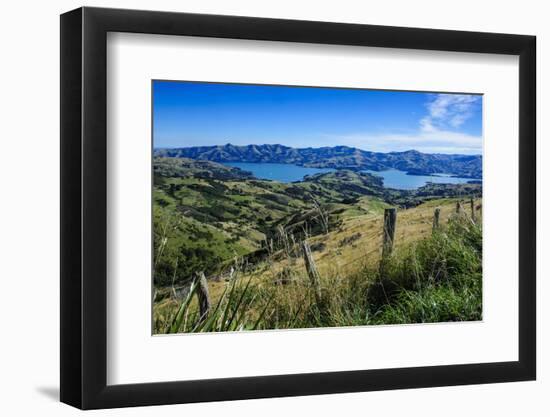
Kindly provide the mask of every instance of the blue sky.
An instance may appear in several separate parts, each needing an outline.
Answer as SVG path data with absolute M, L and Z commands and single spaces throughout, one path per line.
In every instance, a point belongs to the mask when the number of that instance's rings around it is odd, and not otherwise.
M 476 95 L 403 92 L 371 90 L 249 85 L 161 81 L 153 81 L 153 131 L 155 148 L 218 145 L 229 143 L 236 145 L 261 144 L 281 144 L 294 147 L 315 147 L 345 145 L 367 150 L 384 152 L 414 149 L 424 152 L 482 154 L 482 96 Z

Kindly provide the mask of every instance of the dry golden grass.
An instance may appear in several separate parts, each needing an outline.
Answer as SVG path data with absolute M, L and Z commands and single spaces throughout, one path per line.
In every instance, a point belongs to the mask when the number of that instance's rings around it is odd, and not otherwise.
M 340 290 L 351 284 L 350 280 L 367 266 L 377 266 L 381 256 L 383 231 L 383 210 L 379 207 L 375 210 L 369 210 L 366 199 L 364 214 L 360 211 L 344 217 L 339 228 L 324 235 L 315 236 L 308 239 L 310 246 L 318 250 L 312 250 L 313 257 L 321 278 L 321 287 L 330 294 L 330 303 L 340 303 L 344 301 L 337 299 L 339 294 L 344 294 Z M 282 327 L 289 326 L 288 317 L 300 314 L 301 318 L 305 312 L 312 308 L 311 286 L 299 247 L 294 247 L 294 256 L 288 258 L 283 251 L 276 252 L 267 260 L 257 265 L 254 270 L 246 273 L 239 272 L 235 277 L 240 282 L 251 282 L 251 292 L 265 298 L 269 293 L 274 305 L 278 306 L 276 311 L 284 312 Z M 395 252 L 431 235 L 435 207 L 440 207 L 440 224 L 445 225 L 449 219 L 456 215 L 456 203 L 459 199 L 442 199 L 424 203 L 414 208 L 398 210 L 394 248 Z M 168 297 L 154 304 L 153 312 L 156 329 L 165 327 L 166 324 L 157 325 L 157 323 L 169 323 L 178 306 L 179 302 Z M 232 285 L 230 282 L 209 280 L 208 285 L 212 305 L 216 305 L 226 290 Z M 259 317 L 263 304 L 250 303 L 248 313 L 250 317 Z M 469 201 L 463 203 L 462 215 L 470 216 L 470 208 Z M 283 276 L 286 280 L 291 281 L 293 285 L 283 285 L 279 282 Z M 197 309 L 197 300 L 192 300 L 191 310 Z M 271 317 L 271 322 L 279 323 L 278 319 Z M 482 201 L 478 199 L 473 203 L 477 205 Z
M 340 228 L 325 235 L 316 236 L 309 239 L 310 247 L 322 242 L 325 246 L 323 250 L 313 251 L 313 257 L 322 279 L 326 280 L 330 278 L 333 282 L 324 284 L 334 285 L 337 280 L 353 274 L 366 265 L 372 265 L 379 262 L 382 248 L 383 214 L 367 214 L 344 218 Z M 456 212 L 456 199 L 443 199 L 431 201 L 410 209 L 398 210 L 394 250 L 430 235 L 432 230 L 434 208 L 441 207 L 440 223 L 444 225 Z M 241 278 L 252 279 L 253 284 L 265 286 L 275 285 L 278 278 L 284 269 L 289 270 L 295 283 L 307 285 L 308 280 L 303 258 L 299 255 L 294 259 L 290 260 L 277 252 L 274 257 L 280 260 L 261 263 L 255 271 L 242 275 Z M 209 281 L 209 288 L 210 294 L 214 304 L 218 300 L 228 283 Z M 279 286 L 279 288 L 292 298 L 299 297 L 301 293 L 300 286 Z M 359 238 L 348 244 L 343 244 L 349 237 L 360 234 Z M 469 202 L 464 201 L 463 209 L 466 214 L 470 214 Z M 481 200 L 477 199 L 475 205 L 479 204 Z M 289 294 L 297 290 L 298 294 Z M 295 253 L 300 254 L 297 247 Z

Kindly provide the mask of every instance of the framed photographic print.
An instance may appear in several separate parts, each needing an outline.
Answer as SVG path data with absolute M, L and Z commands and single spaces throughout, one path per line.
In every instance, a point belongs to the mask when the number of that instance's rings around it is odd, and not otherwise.
M 85 409 L 531 380 L 536 376 L 535 257 L 535 38 L 530 36 L 145 11 L 82 8 L 61 15 L 61 401 Z

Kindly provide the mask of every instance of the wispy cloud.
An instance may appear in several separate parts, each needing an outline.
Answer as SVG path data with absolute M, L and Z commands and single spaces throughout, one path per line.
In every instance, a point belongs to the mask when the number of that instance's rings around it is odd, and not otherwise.
M 427 132 L 432 132 L 452 128 L 456 129 L 463 125 L 468 119 L 472 117 L 476 108 L 480 104 L 481 96 L 473 95 L 449 94 L 438 94 L 433 96 L 433 99 L 427 103 L 428 114 L 420 120 L 420 126 L 422 131 Z
M 462 125 L 473 116 L 481 102 L 481 96 L 473 95 L 445 94 L 433 94 L 426 104 L 427 114 L 419 119 L 418 130 L 404 133 L 397 133 L 391 132 L 378 134 L 368 133 L 361 133 L 346 135 L 332 136 L 333 141 L 362 149 L 384 152 L 397 151 L 403 151 L 414 149 L 428 153 L 437 153 L 482 154 L 482 136 L 472 135 L 460 130 Z
M 413 149 L 427 153 L 442 153 L 449 154 L 453 153 L 462 154 L 482 154 L 481 137 L 458 132 L 434 130 L 429 132 L 423 131 L 407 134 L 359 134 L 331 136 L 329 141 L 326 141 L 326 145 L 336 143 L 361 149 L 381 152 L 404 151 Z

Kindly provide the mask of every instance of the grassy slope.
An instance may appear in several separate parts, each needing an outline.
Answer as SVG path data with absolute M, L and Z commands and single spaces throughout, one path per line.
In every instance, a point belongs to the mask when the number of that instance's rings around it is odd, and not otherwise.
M 253 293 L 256 304 L 251 301 L 246 314 L 255 320 L 262 312 L 267 316 L 262 319 L 261 328 L 313 327 L 317 326 L 412 322 L 423 322 L 461 319 L 468 320 L 480 318 L 480 276 L 468 272 L 458 276 L 459 284 L 458 290 L 451 286 L 428 286 L 413 290 L 400 292 L 399 300 L 380 309 L 380 300 L 370 301 L 375 310 L 371 311 L 364 304 L 374 276 L 380 256 L 382 222 L 384 203 L 364 196 L 358 204 L 360 209 L 352 208 L 344 213 L 341 227 L 327 235 L 309 238 L 312 248 L 322 242 L 325 248 L 312 252 L 321 276 L 323 288 L 331 294 L 330 318 L 315 315 L 317 310 L 312 302 L 310 286 L 302 259 L 290 259 L 280 253 L 274 253 L 272 261 L 260 264 L 256 270 L 241 275 L 237 281 L 242 285 L 250 280 L 251 284 L 248 293 Z M 396 268 L 397 280 L 404 280 L 399 274 L 404 272 L 408 281 L 417 273 L 408 269 L 411 263 L 407 261 L 413 252 L 415 258 L 428 250 L 443 251 L 448 250 L 450 262 L 455 254 L 468 254 L 469 248 L 454 247 L 457 239 L 434 242 L 431 231 L 433 211 L 436 206 L 441 207 L 441 223 L 445 224 L 454 217 L 456 199 L 444 199 L 427 202 L 416 208 L 399 211 L 396 234 L 396 260 L 404 263 Z M 172 316 L 178 305 L 174 300 L 165 299 L 154 306 L 155 321 L 161 322 Z M 233 283 L 210 281 L 209 286 L 214 306 L 225 292 L 225 298 L 219 303 L 227 306 L 227 292 Z M 290 285 L 277 285 L 276 281 L 290 265 L 293 272 Z M 480 262 L 479 254 L 464 264 L 477 269 L 476 260 Z M 263 307 L 269 301 L 274 311 L 263 312 Z M 460 280 L 462 275 L 473 281 L 463 285 Z M 437 256 L 431 253 L 428 261 Z
M 210 249 L 217 258 L 217 264 L 253 251 L 260 247 L 269 225 L 296 211 L 305 206 L 303 202 L 279 193 L 277 183 L 262 183 L 254 181 L 220 181 L 211 179 L 193 178 L 166 178 L 161 186 L 156 186 L 153 192 L 155 224 L 163 225 L 169 222 L 178 223 L 167 240 L 172 252 L 165 250 L 163 258 L 173 258 L 178 247 Z M 214 272 L 213 266 L 208 266 L 207 272 Z M 161 239 L 156 236 L 155 243 Z
M 342 278 L 355 273 L 367 264 L 372 266 L 378 262 L 380 258 L 382 245 L 383 211 L 388 205 L 380 200 L 367 197 L 363 197 L 358 204 L 344 212 L 342 225 L 336 230 L 330 232 L 326 235 L 320 235 L 312 237 L 307 240 L 312 248 L 324 246 L 323 250 L 313 250 L 312 254 L 321 276 L 328 276 L 336 278 Z M 432 228 L 433 216 L 435 207 L 441 207 L 440 222 L 445 223 L 452 217 L 456 210 L 456 199 L 440 199 L 424 203 L 417 207 L 410 209 L 398 211 L 395 239 L 395 247 L 397 251 L 411 243 L 430 236 Z M 275 282 L 283 270 L 289 266 L 288 259 L 280 251 L 274 254 L 275 261 L 261 264 L 254 272 L 245 274 L 245 278 L 252 277 L 254 281 L 262 281 L 268 284 Z M 303 259 L 299 253 L 292 265 L 295 278 L 307 281 L 307 275 Z M 226 284 L 219 282 L 209 282 L 214 299 L 222 293 Z M 478 205 L 482 200 L 475 200 Z
M 211 279 L 223 272 L 221 281 L 209 280 L 209 286 L 214 304 L 229 286 L 222 280 L 236 260 L 259 249 L 266 240 L 277 240 L 277 230 L 281 227 L 298 242 L 303 238 L 304 223 L 324 288 L 340 288 L 343 282 L 351 282 L 367 268 L 375 268 L 381 251 L 383 209 L 391 204 L 414 208 L 399 210 L 396 237 L 396 251 L 409 249 L 430 236 L 434 206 L 442 207 L 441 222 L 445 223 L 455 210 L 456 198 L 437 199 L 437 195 L 464 196 L 480 194 L 480 185 L 467 184 L 458 186 L 429 185 L 415 193 L 385 189 L 377 177 L 345 170 L 312 176 L 301 182 L 288 184 L 253 179 L 249 173 L 210 162 L 185 159 L 156 158 L 154 167 L 155 281 L 159 296 L 155 305 L 155 320 L 161 322 L 172 314 L 178 303 L 165 297 L 174 278 L 176 286 L 192 279 L 195 272 L 203 270 Z M 268 259 L 254 261 L 246 271 L 241 271 L 238 282 L 251 280 L 251 288 L 258 297 L 256 301 L 275 295 L 277 307 L 276 319 L 270 316 L 266 323 L 273 327 L 285 326 L 284 317 L 278 317 L 279 313 L 289 314 L 309 296 L 310 288 L 300 251 L 292 247 L 290 257 L 278 242 Z M 313 199 L 318 201 L 330 218 L 331 227 L 329 234 L 323 234 L 317 223 Z M 251 303 L 250 314 L 259 314 L 256 304 Z M 303 318 L 302 325 L 311 326 L 311 317 Z M 282 281 L 291 281 L 293 285 L 275 285 Z M 349 317 L 343 323 L 350 323 Z
M 239 171 L 206 161 L 198 166 L 191 160 L 180 161 L 178 165 L 166 158 L 162 158 L 160 164 L 155 165 L 154 210 L 156 235 L 155 240 L 156 245 L 166 236 L 157 229 L 166 229 L 170 231 L 166 250 L 156 250 L 161 253 L 157 277 L 158 284 L 167 285 L 175 267 L 173 259 L 179 258 L 179 265 L 194 263 L 208 274 L 219 272 L 233 258 L 260 249 L 264 241 L 274 233 L 278 226 L 291 227 L 292 222 L 299 228 L 306 221 L 311 232 L 316 233 L 315 224 L 312 199 L 313 195 L 329 212 L 365 211 L 366 204 L 357 199 L 366 194 L 381 194 L 383 189 L 377 179 L 369 175 L 343 171 L 329 174 L 298 183 L 286 184 L 270 181 L 251 179 L 245 175 L 239 176 Z M 182 248 L 189 250 L 199 249 L 210 252 L 212 259 L 211 264 L 199 263 L 200 254 L 178 254 Z M 190 264 L 189 270 L 177 271 L 178 280 L 189 279 Z M 340 214 L 333 216 L 336 221 Z

